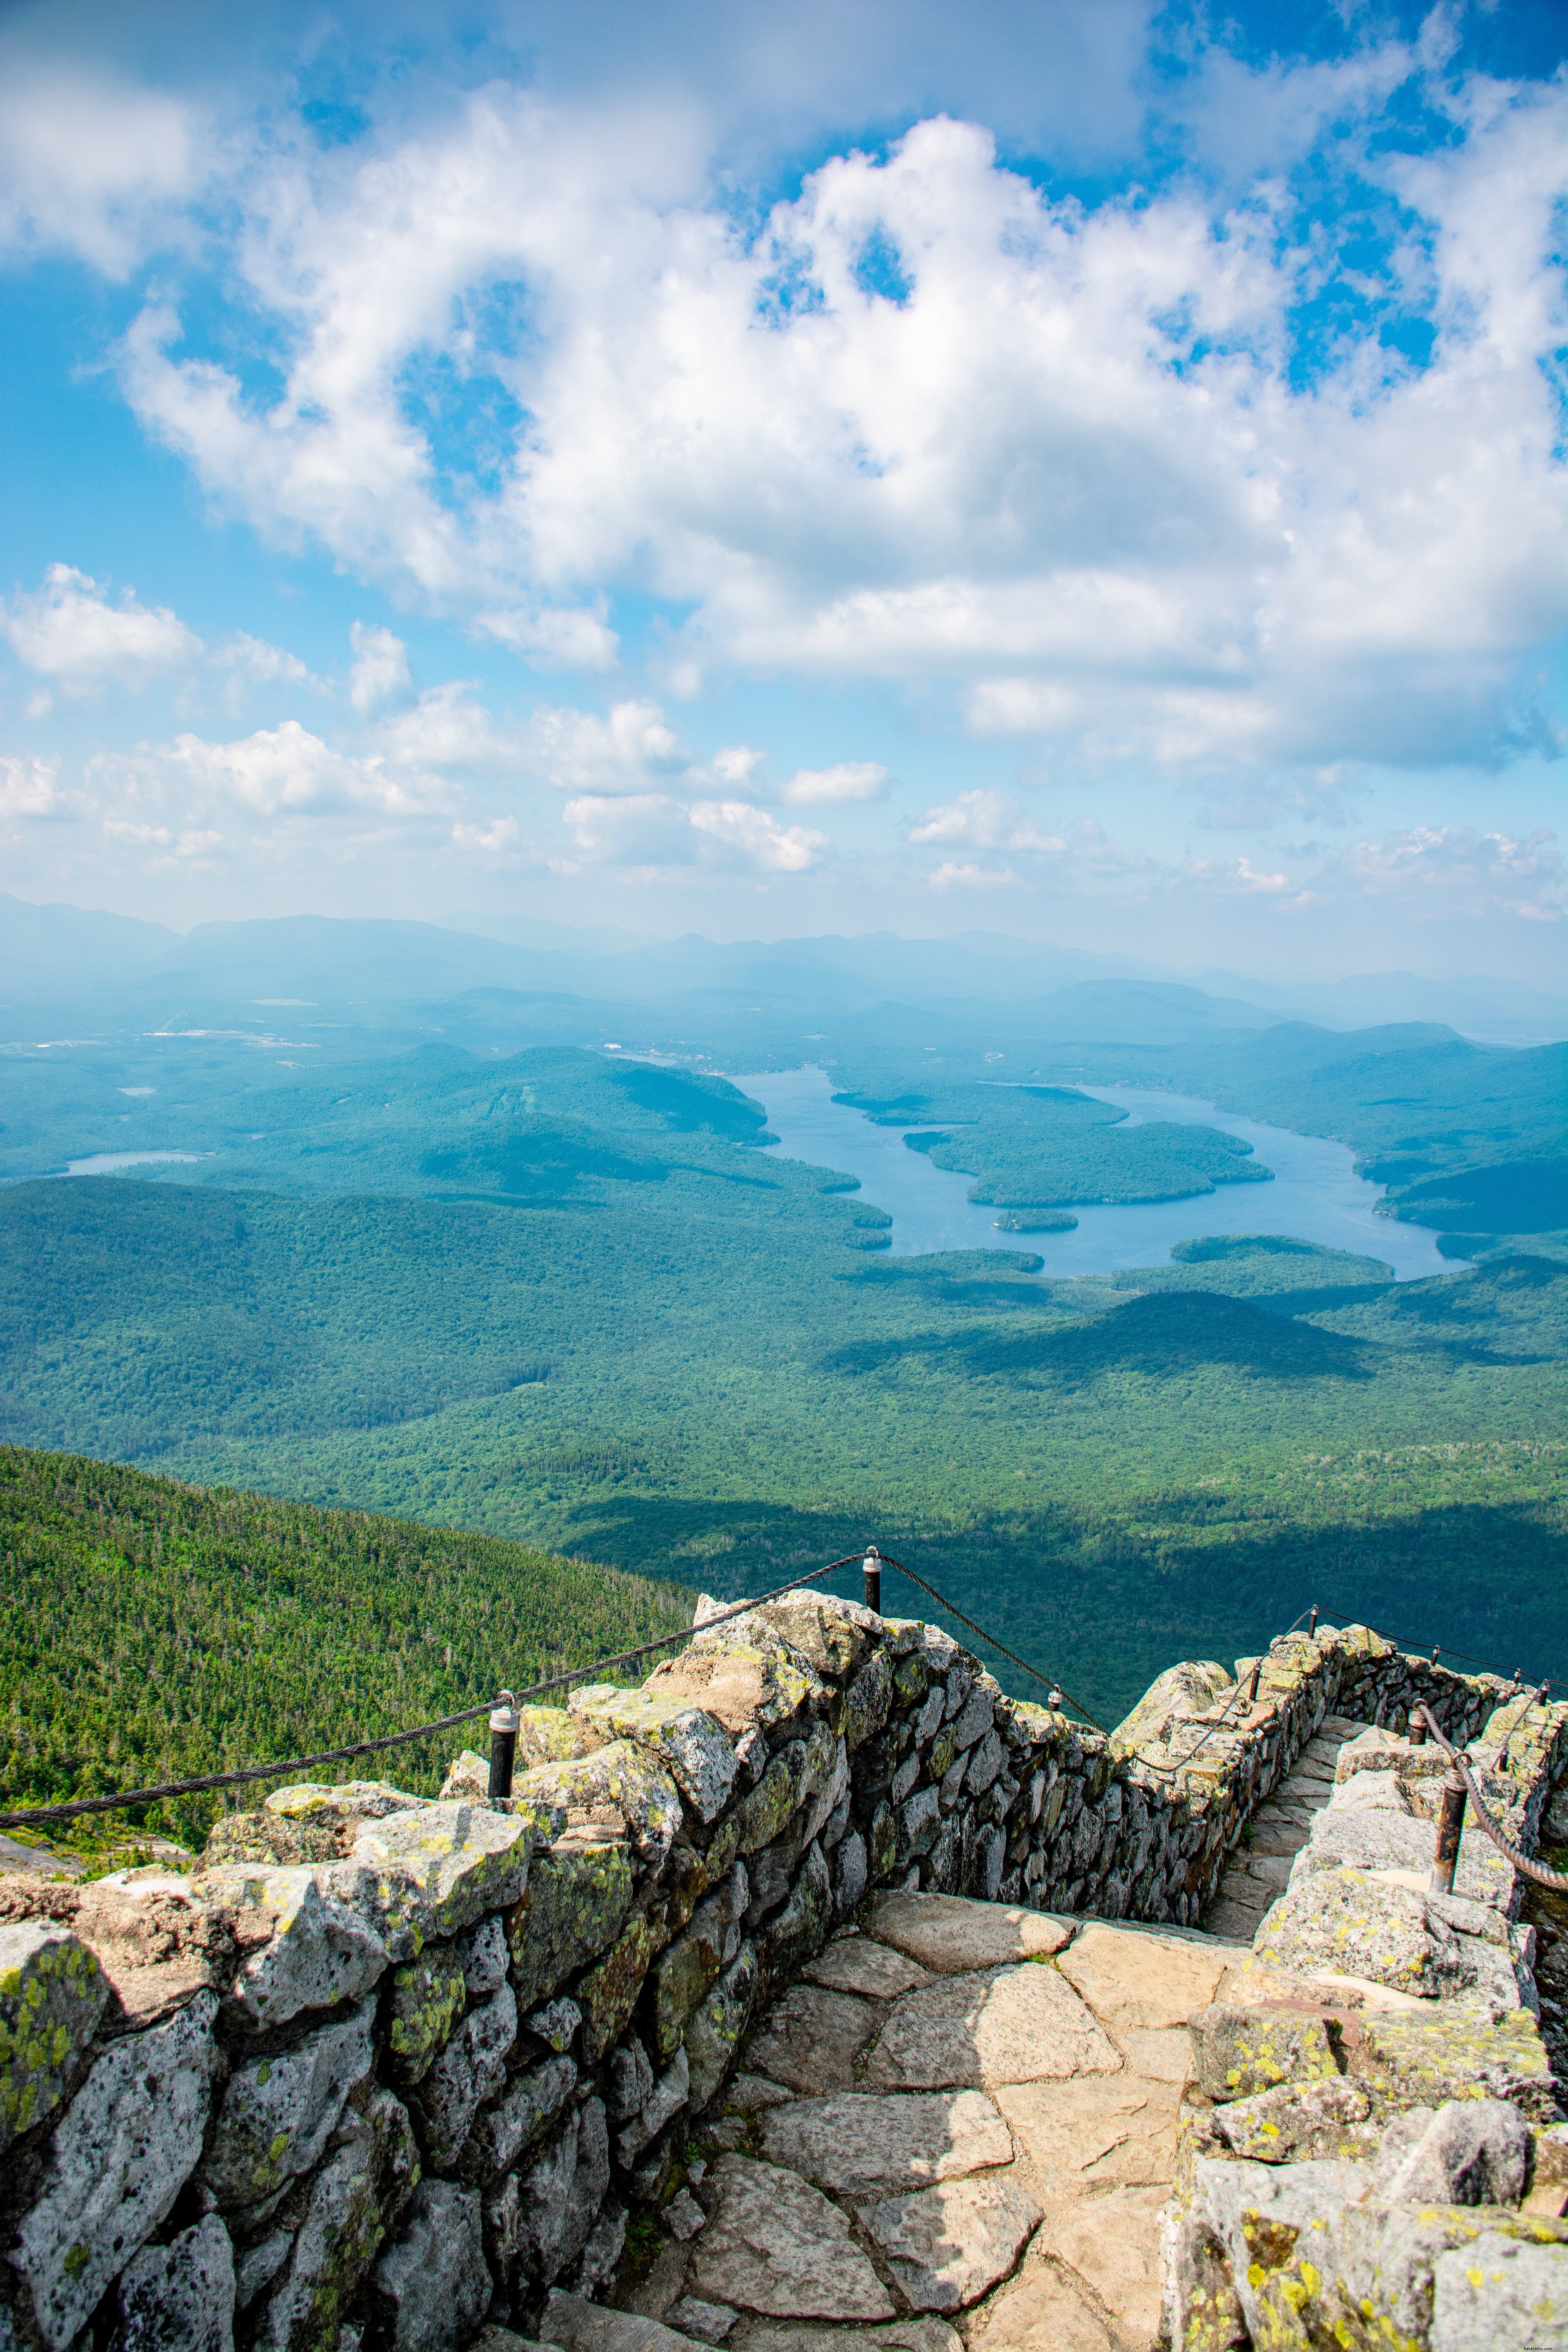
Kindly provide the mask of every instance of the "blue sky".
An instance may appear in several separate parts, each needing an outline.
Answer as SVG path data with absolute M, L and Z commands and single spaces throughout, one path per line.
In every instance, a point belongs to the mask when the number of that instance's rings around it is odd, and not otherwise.
M 174 922 L 299 911 L 617 924 L 646 934 L 992 929 L 1286 977 L 1393 966 L 1560 980 L 1565 623 L 1563 244 L 1568 131 L 1560 6 L 1156 8 L 1140 0 L 795 6 L 265 7 L 231 25 L 206 9 L 48 4 L 0 9 L 0 825 L 9 888 Z

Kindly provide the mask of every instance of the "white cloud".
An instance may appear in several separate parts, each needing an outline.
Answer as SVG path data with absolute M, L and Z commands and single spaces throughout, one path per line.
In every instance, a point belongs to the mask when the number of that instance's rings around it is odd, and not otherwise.
M 475 625 L 479 634 L 517 651 L 536 669 L 546 671 L 577 668 L 602 671 L 615 667 L 618 645 L 616 635 L 605 624 L 603 609 L 553 607 L 525 611 L 493 610 L 479 614 Z
M 961 865 L 949 859 L 929 877 L 931 887 L 943 890 L 958 887 L 984 891 L 1020 885 L 1020 877 L 1010 868 L 984 868 L 975 864 Z
M 154 230 L 169 230 L 175 204 L 195 191 L 203 130 L 186 101 L 74 67 L 67 70 L 27 57 L 11 43 L 0 42 L 0 248 L 26 254 L 47 247 L 72 250 L 111 277 L 124 277 Z
M 316 683 L 304 662 L 287 650 L 240 630 L 212 652 L 211 660 L 216 667 L 231 672 L 236 682 L 275 683 Z
M 386 627 L 364 625 L 356 620 L 351 626 L 351 646 L 356 657 L 350 670 L 350 701 L 363 718 L 384 703 L 410 690 L 412 681 L 405 643 Z
M 942 118 L 921 122 L 885 156 L 835 155 L 747 242 L 729 204 L 691 202 L 668 123 L 653 105 L 610 118 L 493 84 L 447 118 L 331 169 L 284 151 L 254 163 L 237 265 L 289 356 L 282 394 L 258 407 L 221 364 L 182 351 L 172 309 L 150 309 L 125 342 L 124 383 L 146 425 L 186 456 L 209 491 L 279 541 L 319 538 L 340 562 L 457 610 L 530 658 L 610 659 L 603 594 L 621 585 L 690 610 L 661 660 L 674 691 L 722 664 L 826 677 L 950 678 L 980 730 L 1072 738 L 1100 759 L 1139 751 L 1177 767 L 1333 760 L 1495 762 L 1535 723 L 1518 709 L 1520 666 L 1568 616 L 1561 555 L 1565 499 L 1546 368 L 1562 327 L 1550 222 L 1563 187 L 1563 92 L 1549 87 L 1423 84 L 1454 134 L 1419 160 L 1381 152 L 1379 108 L 1421 60 L 1389 43 L 1344 68 L 1279 67 L 1248 80 L 1286 152 L 1316 139 L 1327 171 L 1390 184 L 1415 218 L 1384 275 L 1437 330 L 1432 365 L 1408 370 L 1362 334 L 1310 384 L 1293 379 L 1292 318 L 1333 266 L 1288 187 L 1237 148 L 1224 208 L 1205 214 L 1192 184 L 1149 200 L 1055 204 L 997 163 L 984 130 Z M 491 377 L 524 415 L 484 489 L 443 469 L 404 386 L 405 367 L 432 352 L 468 378 Z M 484 345 L 476 304 L 495 283 L 525 289 L 532 331 L 519 348 Z M 874 233 L 898 257 L 910 290 L 900 302 L 865 290 L 858 265 Z
M 143 793 L 163 787 L 183 789 L 201 806 L 222 806 L 258 817 L 336 815 L 363 810 L 407 816 L 451 806 L 457 795 L 443 779 L 407 767 L 395 773 L 382 756 L 358 757 L 337 751 L 291 719 L 231 742 L 213 742 L 193 733 L 181 733 L 169 746 L 142 745 L 126 760 L 101 759 L 92 763 L 98 780 L 112 788 L 116 782 Z
M 775 873 L 803 873 L 813 866 L 828 843 L 826 835 L 801 826 L 781 827 L 773 816 L 747 803 L 733 801 L 698 801 L 689 807 L 689 822 L 708 845 L 715 845 L 744 870 Z
M 888 769 L 876 762 L 843 762 L 821 771 L 800 770 L 782 788 L 779 796 L 784 803 L 795 806 L 826 805 L 871 802 L 885 798 L 889 786 Z
M 58 786 L 58 760 L 0 755 L 0 817 L 52 817 L 65 814 L 65 803 Z
M 1561 920 L 1568 897 L 1568 873 L 1556 835 L 1544 827 L 1522 837 L 1470 827 L 1418 826 L 1361 841 L 1329 863 L 1323 879 L 1350 892 L 1405 902 L 1454 916 L 1501 912 L 1533 923 Z
M 15 595 L 5 607 L 4 631 L 17 656 L 30 670 L 54 677 L 69 691 L 89 691 L 110 682 L 138 685 L 153 676 L 191 668 L 203 655 L 202 642 L 169 608 L 142 606 L 128 588 L 112 605 L 96 580 L 63 562 L 48 566 L 41 590 Z
M 977 849 L 1061 853 L 1067 848 L 1066 837 L 1045 833 L 1031 821 L 1016 800 L 996 790 L 975 789 L 958 794 L 953 802 L 928 809 L 920 824 L 910 829 L 908 838 L 914 846 L 960 844 Z
M 589 862 L 637 869 L 700 866 L 723 871 L 797 875 L 812 869 L 827 845 L 826 836 L 799 826 L 782 827 L 773 816 L 747 803 L 706 801 L 684 803 L 667 793 L 618 797 L 584 796 L 566 803 L 563 814 L 580 856 Z
M 533 713 L 523 740 L 523 752 L 531 769 L 551 785 L 577 793 L 643 794 L 656 778 L 670 775 L 688 763 L 678 738 L 666 723 L 660 706 L 649 700 L 626 700 L 613 706 L 606 719 L 573 708 L 539 707 Z

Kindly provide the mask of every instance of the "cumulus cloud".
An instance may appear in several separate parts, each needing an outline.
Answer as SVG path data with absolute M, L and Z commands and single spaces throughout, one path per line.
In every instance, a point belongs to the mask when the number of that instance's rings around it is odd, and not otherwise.
M 1568 894 L 1568 873 L 1556 835 L 1542 827 L 1522 837 L 1466 826 L 1416 826 L 1360 842 L 1328 864 L 1322 880 L 1371 897 L 1394 898 L 1457 914 L 1506 913 L 1530 922 L 1561 921 Z
M 110 682 L 138 685 L 153 676 L 191 668 L 205 652 L 201 640 L 169 608 L 143 606 L 128 588 L 113 604 L 97 581 L 66 563 L 50 564 L 39 591 L 15 595 L 5 606 L 1 626 L 17 656 L 30 670 L 54 677 L 67 691 L 87 692 Z
M 168 745 L 142 745 L 127 761 L 101 759 L 94 766 L 101 782 L 125 778 L 132 790 L 160 783 L 184 789 L 203 803 L 221 805 L 258 817 L 334 814 L 370 810 L 403 816 L 450 805 L 456 796 L 443 779 L 406 767 L 397 772 L 380 755 L 362 757 L 340 751 L 293 719 L 229 742 L 215 742 L 186 731 Z
M 188 103 L 177 97 L 87 70 L 27 58 L 10 43 L 0 43 L 0 249 L 24 254 L 59 247 L 79 255 L 110 277 L 124 277 L 156 229 L 168 233 L 177 204 L 196 189 L 202 128 Z
M 410 690 L 412 681 L 405 643 L 384 626 L 367 625 L 356 620 L 351 626 L 351 646 L 355 656 L 350 671 L 349 698 L 356 711 L 364 717 L 387 701 Z
M 995 789 L 977 789 L 959 793 L 952 802 L 928 809 L 920 823 L 910 829 L 908 838 L 914 846 L 958 845 L 976 848 L 1062 853 L 1068 845 L 1064 836 L 1048 834 L 1034 823 L 1016 799 Z
M 58 785 L 58 761 L 0 754 L 0 818 L 54 817 L 65 814 L 66 804 Z
M 878 762 L 843 762 L 821 771 L 801 770 L 782 787 L 779 796 L 785 804 L 800 806 L 839 804 L 873 802 L 885 797 L 889 784 L 889 771 Z
M 533 770 L 549 784 L 576 793 L 643 794 L 653 779 L 672 774 L 689 762 L 659 705 L 648 699 L 628 699 L 614 705 L 605 718 L 574 708 L 541 707 L 535 710 L 526 731 L 523 751 Z
M 608 661 L 605 590 L 635 586 L 689 612 L 665 660 L 672 683 L 724 663 L 823 677 L 950 677 L 980 731 L 1076 739 L 1096 757 L 1141 752 L 1177 767 L 1258 761 L 1497 761 L 1531 733 L 1519 666 L 1568 615 L 1560 551 L 1565 503 L 1544 362 L 1562 329 L 1550 224 L 1564 184 L 1562 91 L 1442 80 L 1433 56 L 1391 42 L 1345 69 L 1279 66 L 1262 92 L 1286 149 L 1316 140 L 1325 173 L 1383 187 L 1414 223 L 1378 264 L 1377 299 L 1423 313 L 1436 335 L 1430 365 L 1407 366 L 1363 332 L 1301 380 L 1292 321 L 1334 268 L 1285 183 L 1239 153 L 1218 207 L 1205 212 L 1192 184 L 1146 201 L 1055 202 L 998 161 L 984 127 L 941 118 L 920 122 L 883 157 L 836 154 L 747 236 L 730 206 L 674 193 L 655 113 L 598 119 L 498 83 L 353 166 L 319 167 L 291 151 L 254 166 L 238 266 L 290 355 L 282 394 L 259 406 L 220 362 L 184 348 L 174 308 L 150 308 L 125 341 L 124 385 L 147 426 L 185 455 L 210 491 L 277 539 L 318 538 L 338 560 L 456 609 L 529 657 Z M 446 472 L 405 383 L 414 359 L 428 353 L 513 402 L 521 421 L 481 488 Z M 1419 160 L 1382 152 L 1379 111 L 1406 84 L 1447 119 L 1452 135 Z M 537 331 L 510 345 L 477 325 L 484 288 L 522 289 Z
M 827 846 L 826 836 L 800 826 L 782 827 L 771 814 L 744 802 L 700 800 L 686 803 L 667 793 L 611 798 L 587 795 L 568 802 L 562 812 L 580 856 L 585 862 L 646 869 L 699 866 L 713 870 L 761 874 L 802 874 L 816 866 Z

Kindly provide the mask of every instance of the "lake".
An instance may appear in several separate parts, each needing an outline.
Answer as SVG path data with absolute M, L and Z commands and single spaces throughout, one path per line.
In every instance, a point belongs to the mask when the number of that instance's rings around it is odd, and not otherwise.
M 109 1172 L 133 1166 L 156 1163 L 195 1163 L 205 1155 L 169 1150 L 132 1150 L 124 1152 L 100 1153 L 68 1161 L 65 1173 L 69 1176 L 83 1176 Z
M 732 1076 L 731 1082 L 763 1105 L 779 1142 L 767 1151 L 859 1177 L 865 1200 L 892 1215 L 891 1247 L 896 1255 L 1001 1247 L 1037 1253 L 1048 1276 L 1068 1277 L 1169 1263 L 1173 1243 L 1215 1234 L 1272 1234 L 1391 1262 L 1400 1281 L 1461 1270 L 1462 1262 L 1439 1256 L 1434 1233 L 1374 1214 L 1384 1189 L 1356 1175 L 1348 1147 L 1222 1112 L 1199 1098 L 1130 1087 L 1079 1089 L 1127 1110 L 1130 1122 L 1160 1120 L 1206 1125 L 1247 1140 L 1259 1161 L 1274 1171 L 1274 1181 L 1220 1187 L 1213 1193 L 1155 1204 L 1074 1206 L 1078 1228 L 1064 1234 L 1007 1234 L 995 1229 L 996 1208 L 968 1202 L 969 1176 L 934 1168 L 927 1156 L 906 1148 L 904 1135 L 931 1129 L 876 1127 L 863 1113 L 832 1101 L 833 1083 L 820 1067 Z

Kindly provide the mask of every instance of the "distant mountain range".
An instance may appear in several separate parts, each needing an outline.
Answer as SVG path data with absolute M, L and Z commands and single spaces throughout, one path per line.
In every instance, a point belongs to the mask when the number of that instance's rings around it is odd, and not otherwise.
M 22 1037 L 47 1010 L 142 1024 L 275 1024 L 291 1013 L 441 1006 L 482 992 L 499 1016 L 504 999 L 529 999 L 530 1026 L 577 1033 L 656 1005 L 702 1028 L 715 1016 L 758 1016 L 797 1035 L 796 1022 L 895 1003 L 942 1016 L 962 1007 L 967 1024 L 992 1007 L 1012 1026 L 1024 1018 L 1037 1034 L 1064 1043 L 1193 1038 L 1302 1019 L 1337 1031 L 1390 1023 L 1437 1024 L 1487 1043 L 1529 1045 L 1568 1036 L 1568 1004 L 1523 984 L 1482 975 L 1440 981 L 1397 971 L 1285 986 L 1215 969 L 1191 975 L 1125 957 L 1048 947 L 987 931 L 912 940 L 892 933 L 719 943 L 696 935 L 653 942 L 615 929 L 583 930 L 519 919 L 505 939 L 489 935 L 476 916 L 447 924 L 308 917 L 204 924 L 184 935 L 159 925 L 64 905 L 38 906 L 0 894 L 0 1003 L 9 1033 Z

